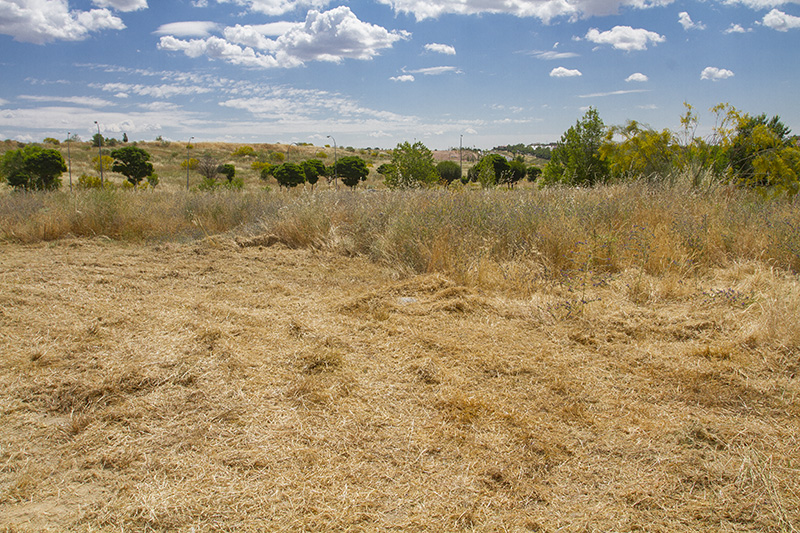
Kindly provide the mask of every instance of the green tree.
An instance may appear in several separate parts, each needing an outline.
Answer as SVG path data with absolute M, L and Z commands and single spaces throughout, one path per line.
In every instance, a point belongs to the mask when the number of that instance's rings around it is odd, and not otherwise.
M 659 132 L 631 120 L 624 126 L 616 126 L 609 129 L 606 135 L 606 140 L 600 148 L 601 157 L 608 163 L 609 170 L 615 179 L 642 179 L 650 181 L 660 181 L 674 177 L 682 155 L 682 150 L 674 133 L 667 129 Z M 614 135 L 623 138 L 618 142 L 613 141 Z
M 453 181 L 460 180 L 462 172 L 460 165 L 452 161 L 442 161 L 437 164 L 436 168 L 441 180 L 445 182 L 449 186 Z M 379 167 L 378 171 L 380 171 Z
M 545 167 L 543 173 L 545 185 L 559 183 L 576 186 L 590 186 L 605 182 L 611 177 L 607 162 L 601 157 L 600 148 L 605 138 L 605 127 L 596 109 L 590 108 L 576 124 L 565 132 L 551 153 L 551 159 Z
M 510 183 L 511 167 L 507 159 L 503 156 L 499 154 L 488 154 L 481 159 L 470 171 L 469 175 L 471 181 L 476 181 L 480 183 L 482 187 L 487 188 L 500 184 Z
M 358 156 L 346 156 L 339 159 L 335 165 L 336 173 L 345 185 L 354 188 L 362 181 L 366 180 L 369 170 L 364 160 Z
M 527 167 L 526 172 L 527 180 L 530 182 L 535 182 L 542 174 L 542 169 L 533 165 Z
M 297 164 L 289 162 L 290 163 L 284 163 L 274 168 L 273 175 L 281 187 L 282 186 L 289 188 L 302 184 L 305 180 L 305 174 L 303 168 Z
M 28 145 L 23 148 L 6 152 L 0 160 L 0 173 L 12 188 L 27 190 L 55 190 L 61 185 L 60 175 L 68 169 L 59 150 L 47 149 L 33 145 Z
M 132 145 L 111 151 L 111 156 L 114 160 L 111 170 L 119 173 L 125 176 L 132 185 L 137 186 L 144 179 L 153 174 L 153 165 L 149 162 L 150 158 L 150 154 L 146 151 Z
M 736 128 L 728 153 L 728 157 L 732 175 L 734 179 L 743 184 L 758 186 L 770 185 L 771 180 L 769 175 L 758 171 L 755 164 L 757 159 L 763 160 L 768 159 L 775 160 L 778 152 L 783 152 L 782 148 L 791 148 L 790 129 L 782 123 L 779 116 L 775 116 L 769 119 L 763 114 L 754 117 L 746 114 L 738 117 Z
M 517 182 L 521 181 L 527 175 L 527 169 L 525 165 L 524 160 L 520 155 L 509 163 L 509 170 L 508 177 L 506 182 L 510 188 L 513 188 Z
M 413 145 L 407 142 L 397 145 L 393 152 L 391 161 L 394 171 L 384 176 L 387 187 L 394 189 L 412 188 L 435 184 L 439 177 L 432 153 L 423 143 L 417 141 Z
M 223 164 L 218 166 L 217 170 L 217 174 L 223 175 L 227 180 L 229 184 L 233 182 L 235 175 L 235 166 L 232 164 Z
M 310 159 L 302 162 L 302 166 L 305 176 L 305 181 L 309 183 L 313 189 L 320 176 L 325 175 L 326 171 L 324 163 L 318 159 Z

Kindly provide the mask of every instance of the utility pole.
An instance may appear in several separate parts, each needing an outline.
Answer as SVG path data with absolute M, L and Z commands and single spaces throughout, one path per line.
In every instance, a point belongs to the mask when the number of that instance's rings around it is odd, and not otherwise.
M 100 130 L 98 121 L 93 121 L 97 125 L 98 137 L 99 161 L 100 176 L 101 182 L 101 188 L 105 187 L 104 186 L 103 168 L 102 151 L 102 135 L 100 134 Z
M 334 154 L 335 158 L 334 169 L 334 180 L 336 187 L 337 191 L 338 189 L 338 172 L 337 165 L 338 161 L 337 154 L 337 144 L 335 138 L 328 134 L 327 138 L 329 138 L 333 140 L 334 144 Z
M 69 180 L 70 192 L 72 192 L 72 185 L 71 162 L 71 155 L 70 148 L 71 136 L 71 132 L 68 132 L 67 142 L 68 152 L 68 162 L 69 176 Z
M 460 135 L 459 152 L 459 161 L 460 171 L 461 173 L 460 178 L 463 179 L 463 164 L 462 151 L 463 139 L 463 135 L 464 134 Z
M 186 185 L 186 190 L 189 191 L 189 176 L 190 164 L 189 151 L 191 147 L 191 141 L 195 138 L 192 136 L 187 144 L 187 151 L 186 166 L 187 170 Z

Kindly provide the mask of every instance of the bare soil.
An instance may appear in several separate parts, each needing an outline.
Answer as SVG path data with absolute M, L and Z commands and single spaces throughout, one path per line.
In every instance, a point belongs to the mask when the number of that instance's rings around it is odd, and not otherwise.
M 639 272 L 625 272 L 578 287 L 552 284 L 525 298 L 499 290 L 462 286 L 438 274 L 400 278 L 392 268 L 320 250 L 293 250 L 267 239 L 248 247 L 220 238 L 187 244 L 125 244 L 102 239 L 0 245 L 0 531 L 637 531 L 796 531 L 800 526 L 800 338 L 796 333 L 800 281 L 758 263 L 737 265 L 690 279 L 655 279 Z

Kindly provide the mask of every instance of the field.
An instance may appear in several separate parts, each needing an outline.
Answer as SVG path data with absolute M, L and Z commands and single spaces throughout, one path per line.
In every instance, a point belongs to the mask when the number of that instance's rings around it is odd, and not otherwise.
M 586 190 L 512 191 L 247 191 L 242 192 L 108 191 L 3 196 L 0 200 L 0 531 L 797 531 L 800 527 L 800 216 L 797 201 L 768 201 L 738 190 L 695 191 L 627 185 Z

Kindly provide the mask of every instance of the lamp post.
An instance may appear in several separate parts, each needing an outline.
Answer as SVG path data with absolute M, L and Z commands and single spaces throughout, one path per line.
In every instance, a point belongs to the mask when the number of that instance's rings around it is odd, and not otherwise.
M 463 162 L 462 151 L 463 139 L 463 135 L 464 134 L 460 135 L 459 154 L 460 175 L 460 179 L 463 179 Z
M 187 153 L 186 166 L 187 170 L 186 185 L 186 189 L 188 192 L 189 188 L 189 176 L 190 164 L 189 151 L 191 147 L 191 141 L 195 138 L 192 136 L 187 144 Z
M 337 154 L 337 145 L 336 141 L 334 137 L 328 134 L 327 138 L 329 138 L 333 140 L 334 144 L 334 154 L 335 158 L 334 169 L 334 180 L 336 187 L 337 191 L 338 189 L 338 174 L 337 165 L 338 161 Z
M 97 125 L 98 137 L 99 161 L 100 176 L 101 182 L 101 188 L 103 188 L 104 184 L 103 170 L 102 151 L 102 135 L 100 134 L 100 130 L 98 121 L 93 121 Z
M 72 184 L 71 163 L 71 154 L 70 150 L 71 132 L 68 132 L 67 142 L 68 152 L 68 162 L 69 176 L 69 180 L 70 192 L 72 192 Z

